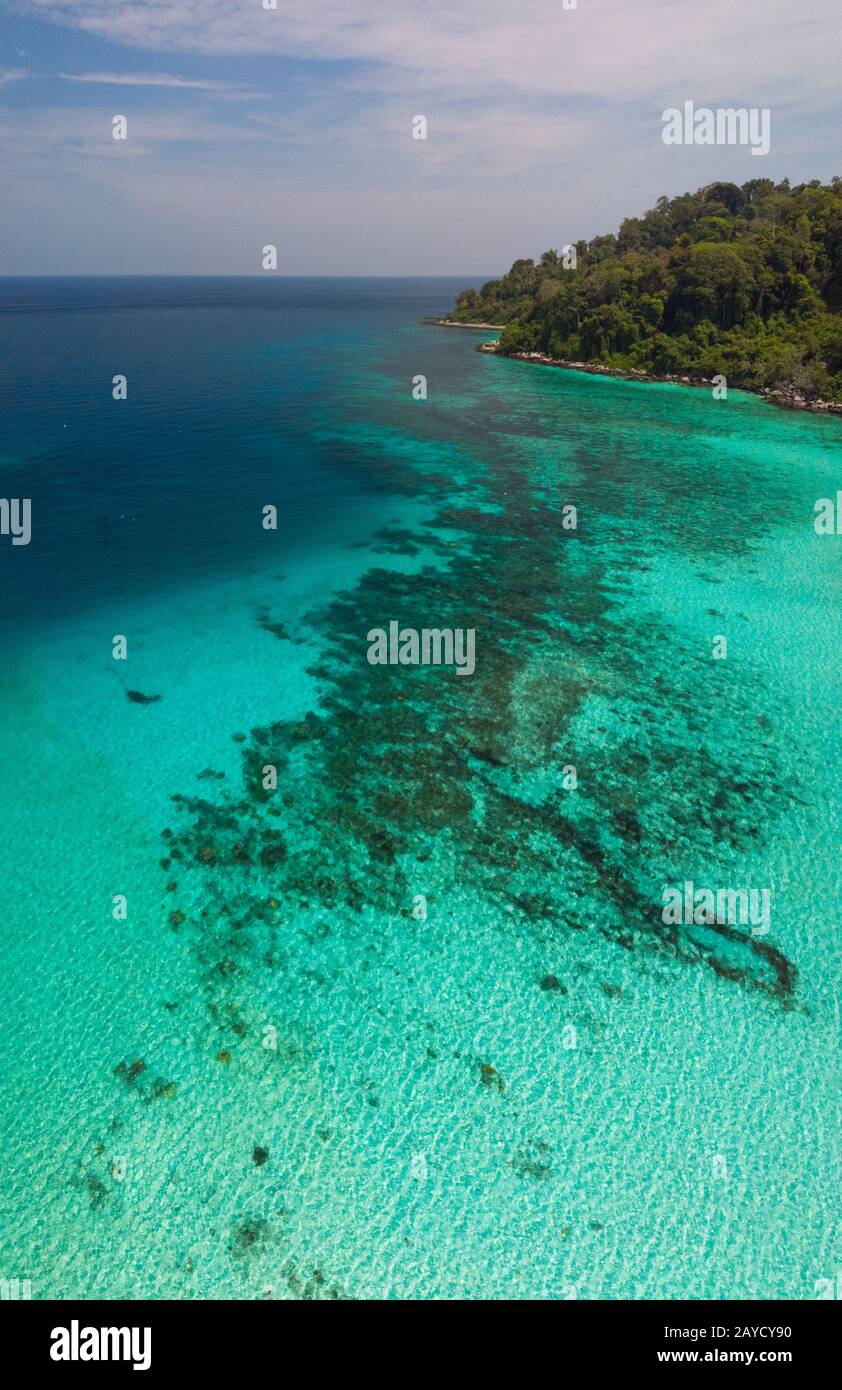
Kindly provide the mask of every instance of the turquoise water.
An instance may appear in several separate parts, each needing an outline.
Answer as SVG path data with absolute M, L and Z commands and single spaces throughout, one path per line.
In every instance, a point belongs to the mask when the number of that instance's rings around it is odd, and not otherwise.
M 476 354 L 477 335 L 419 323 L 452 302 L 449 282 L 5 282 L 0 283 L 0 351 L 18 364 L 5 378 L 0 453 L 4 495 L 33 497 L 32 545 L 0 543 L 1 727 L 5 967 L 0 985 L 1 1277 L 31 1279 L 33 1298 L 807 1298 L 839 1268 L 838 1050 L 840 539 L 814 534 L 813 503 L 840 488 L 840 422 L 778 411 L 741 392 L 715 403 L 706 393 L 540 369 Z M 394 619 L 409 627 L 474 627 L 477 671 L 368 665 L 366 632 Z M 663 924 L 662 888 L 688 879 L 705 886 L 771 890 L 771 931 Z M 128 374 L 129 400 L 111 401 L 111 376 Z M 259 526 L 263 504 L 279 506 L 278 532 Z M 278 791 L 263 792 L 260 770 L 278 766 Z M 113 635 L 128 637 L 128 661 L 112 660 Z M 428 377 L 428 400 L 411 399 L 415 374 Z M 561 527 L 565 504 L 578 507 L 577 530 Z M 127 897 L 127 920 L 111 916 L 116 894 Z

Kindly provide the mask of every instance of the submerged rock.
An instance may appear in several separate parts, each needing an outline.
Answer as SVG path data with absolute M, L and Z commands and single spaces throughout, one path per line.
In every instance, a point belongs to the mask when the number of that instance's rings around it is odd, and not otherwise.
M 126 690 L 127 697 L 131 702 L 144 705 L 155 703 L 161 700 L 161 695 L 147 695 L 141 692 L 134 690 Z
M 500 1075 L 494 1066 L 483 1062 L 480 1066 L 482 1084 L 489 1086 L 496 1086 L 501 1093 L 504 1089 L 505 1083 Z
M 246 1218 L 235 1226 L 232 1244 L 230 1248 L 232 1253 L 238 1256 L 243 1256 L 251 1249 L 267 1239 L 269 1232 L 268 1222 L 263 1218 Z
M 146 1069 L 146 1064 L 143 1058 L 137 1058 L 128 1064 L 122 1062 L 117 1065 L 114 1070 L 115 1074 L 120 1075 L 125 1081 L 129 1085 L 133 1084 L 137 1079 Z
M 545 1143 L 540 1143 L 537 1147 L 536 1154 L 526 1149 L 521 1149 L 510 1161 L 512 1167 L 518 1176 L 531 1178 L 546 1182 L 551 1172 L 551 1164 L 549 1160 L 549 1146 Z
M 176 1094 L 177 1087 L 177 1083 L 160 1078 L 158 1078 L 152 1086 L 151 1095 L 152 1098 L 170 1098 Z
M 287 852 L 286 845 L 280 840 L 267 845 L 260 851 L 260 861 L 264 868 L 268 868 L 281 865 L 287 860 Z

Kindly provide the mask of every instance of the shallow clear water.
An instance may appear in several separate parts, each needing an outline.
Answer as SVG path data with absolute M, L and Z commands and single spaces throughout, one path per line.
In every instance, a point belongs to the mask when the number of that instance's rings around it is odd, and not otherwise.
M 624 383 L 482 357 L 475 334 L 420 323 L 452 303 L 453 281 L 0 281 L 2 495 L 33 497 L 33 542 L 26 548 L 0 541 L 0 756 L 3 768 L 4 974 L 0 982 L 1 1278 L 31 1278 L 33 1297 L 394 1298 L 808 1298 L 839 1266 L 838 1042 L 840 543 L 813 532 L 813 502 L 840 487 L 840 422 L 773 410 L 755 398 Z M 663 924 L 662 889 L 681 883 L 771 890 L 770 933 Z M 389 624 L 476 629 L 476 671 L 368 665 L 366 633 Z M 278 531 L 261 529 L 261 507 L 278 506 Z M 128 401 L 111 400 L 114 374 L 128 376 Z M 278 791 L 263 792 L 261 768 L 278 766 Z M 114 635 L 127 636 L 128 661 L 112 660 Z M 428 377 L 428 400 L 411 399 L 417 373 Z M 578 507 L 577 530 L 562 528 L 564 504 Z M 114 895 L 127 896 L 128 920 L 113 920 Z

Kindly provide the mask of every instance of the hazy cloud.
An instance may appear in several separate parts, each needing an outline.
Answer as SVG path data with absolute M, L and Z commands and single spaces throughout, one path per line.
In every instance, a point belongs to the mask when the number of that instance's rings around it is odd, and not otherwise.
M 120 74 L 98 73 L 72 74 L 62 72 L 58 74 L 62 80 L 82 83 L 112 85 L 142 86 L 200 90 L 206 92 L 238 92 L 243 90 L 239 84 L 203 79 L 187 79 L 167 74 Z

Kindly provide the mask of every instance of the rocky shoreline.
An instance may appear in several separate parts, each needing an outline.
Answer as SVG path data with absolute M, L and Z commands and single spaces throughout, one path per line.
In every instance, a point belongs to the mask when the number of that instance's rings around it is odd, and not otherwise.
M 534 352 L 501 353 L 498 341 L 478 345 L 477 351 L 542 365 L 635 381 L 678 384 L 711 390 L 715 384 L 712 379 L 678 374 L 655 375 L 642 369 L 626 368 L 614 368 L 590 362 L 582 362 L 553 358 L 545 354 Z M 789 409 L 842 416 L 842 403 L 820 399 L 810 400 L 802 396 L 792 387 L 764 388 L 754 393 L 770 403 Z M 455 324 L 451 326 L 492 328 L 494 325 L 469 325 Z M 735 389 L 748 389 L 731 382 Z

